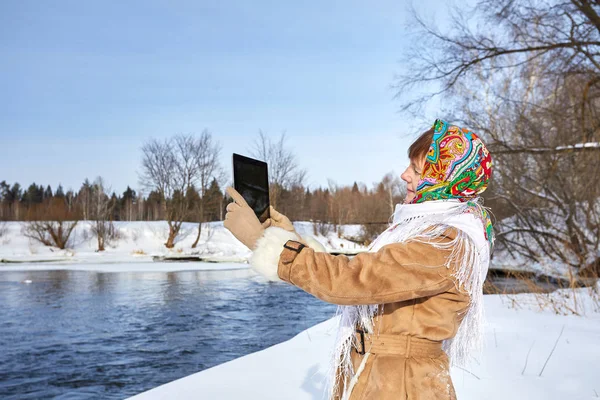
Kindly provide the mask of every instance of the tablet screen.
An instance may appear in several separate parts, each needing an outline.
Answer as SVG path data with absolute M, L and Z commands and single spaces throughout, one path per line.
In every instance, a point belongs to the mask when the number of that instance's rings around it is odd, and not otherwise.
M 234 187 L 242 196 L 253 210 L 261 223 L 265 221 L 269 218 L 269 193 L 268 172 L 267 163 L 237 154 L 233 154 Z

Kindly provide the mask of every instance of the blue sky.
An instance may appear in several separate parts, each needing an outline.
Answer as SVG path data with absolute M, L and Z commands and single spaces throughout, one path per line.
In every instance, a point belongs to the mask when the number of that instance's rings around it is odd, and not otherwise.
M 407 26 L 409 9 L 405 1 L 209 1 L 129 1 L 125 2 L 69 1 L 38 1 L 0 2 L 0 179 L 27 185 L 33 183 L 78 189 L 84 179 L 101 175 L 120 193 L 128 184 L 137 189 L 141 145 L 150 138 L 163 138 L 179 133 L 199 133 L 206 127 L 222 145 L 222 162 L 230 175 L 231 153 L 247 154 L 260 129 L 276 139 L 284 130 L 301 166 L 307 169 L 309 186 L 326 186 L 329 178 L 342 185 L 358 181 L 370 186 L 390 170 L 400 174 L 407 163 L 406 148 L 424 124 L 397 112 L 399 105 L 390 86 L 402 67 L 400 61 L 409 42 L 416 38 Z M 443 2 L 431 0 L 417 4 L 426 15 Z

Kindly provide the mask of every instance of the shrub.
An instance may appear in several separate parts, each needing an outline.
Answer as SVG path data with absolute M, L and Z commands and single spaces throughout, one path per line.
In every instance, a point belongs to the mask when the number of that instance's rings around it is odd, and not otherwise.
M 64 249 L 68 247 L 70 237 L 78 222 L 78 220 L 75 213 L 70 211 L 65 205 L 63 199 L 59 198 L 53 198 L 46 202 L 31 208 L 28 213 L 29 221 L 25 223 L 23 234 L 27 237 L 48 246 L 54 246 L 60 249 Z M 44 220 L 40 220 L 43 216 Z

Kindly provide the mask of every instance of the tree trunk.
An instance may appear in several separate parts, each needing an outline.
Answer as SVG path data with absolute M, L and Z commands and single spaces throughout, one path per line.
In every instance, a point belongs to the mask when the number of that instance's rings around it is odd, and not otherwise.
M 174 231 L 170 226 L 169 231 L 169 235 L 166 243 L 165 244 L 166 247 L 170 249 L 174 247 L 174 242 L 175 238 Z
M 105 250 L 104 243 L 104 239 L 99 234 L 98 239 L 98 251 L 100 252 Z
M 224 217 L 223 215 L 224 205 L 224 197 L 222 196 L 220 197 L 219 206 L 219 220 L 222 221 L 223 221 Z
M 202 222 L 204 219 L 204 206 L 203 204 L 204 200 L 203 198 L 200 202 L 200 207 L 198 231 L 197 237 L 191 247 L 196 248 L 200 238 L 202 229 Z
M 202 228 L 202 222 L 199 222 L 198 225 L 198 233 L 196 238 L 194 242 L 191 247 L 194 248 L 196 248 L 198 243 L 201 236 Z
M 96 221 L 96 231 L 98 242 L 98 252 L 106 250 L 105 249 L 105 244 L 106 226 L 104 225 L 104 221 Z
M 170 249 L 174 247 L 175 243 L 175 238 L 177 237 L 180 227 L 181 223 L 173 223 L 169 221 L 169 235 L 166 243 L 165 244 L 166 247 Z

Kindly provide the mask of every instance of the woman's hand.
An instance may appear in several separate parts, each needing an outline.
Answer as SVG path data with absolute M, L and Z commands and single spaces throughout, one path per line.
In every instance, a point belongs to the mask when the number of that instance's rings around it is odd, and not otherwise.
M 262 225 L 266 227 L 271 226 L 278 227 L 290 232 L 294 233 L 297 237 L 299 242 L 305 243 L 300 235 L 298 234 L 289 218 L 284 215 L 280 213 L 272 206 L 270 206 L 270 218 Z
M 289 218 L 284 215 L 280 213 L 272 206 L 270 206 L 270 215 L 269 226 L 273 226 L 281 228 L 291 232 L 295 232 L 295 228 Z
M 236 238 L 250 249 L 254 250 L 258 239 L 262 236 L 264 229 L 269 226 L 270 220 L 265 221 L 262 225 L 254 213 L 242 196 L 232 187 L 229 187 L 225 190 L 234 201 L 227 206 L 227 213 L 225 217 L 224 225 Z

